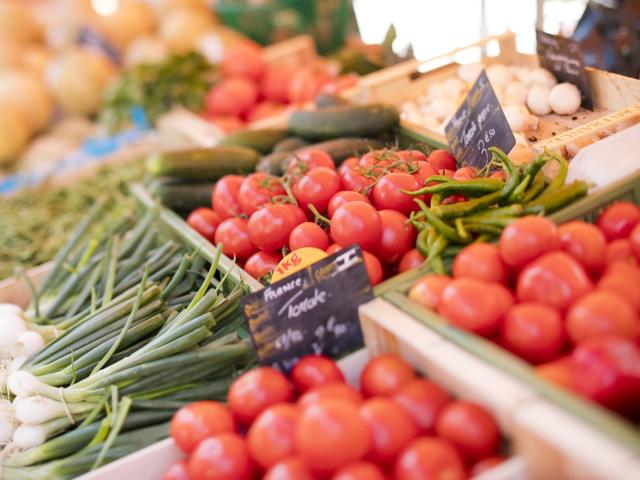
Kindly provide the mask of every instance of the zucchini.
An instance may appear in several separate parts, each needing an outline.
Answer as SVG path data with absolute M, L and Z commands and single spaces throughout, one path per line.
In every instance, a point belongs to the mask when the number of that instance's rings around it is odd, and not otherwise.
M 287 137 L 276 144 L 273 149 L 273 153 L 280 152 L 290 152 L 308 145 L 310 143 L 305 140 L 298 137 Z
M 159 198 L 163 205 L 173 210 L 182 211 L 191 211 L 199 207 L 210 207 L 214 183 L 212 182 L 188 182 L 178 181 L 172 178 L 158 178 L 150 184 L 150 190 L 153 195 Z
M 231 146 L 203 148 L 180 150 L 171 150 L 152 154 L 147 160 L 147 171 L 154 176 L 168 176 L 201 181 L 214 181 L 223 176 L 228 174 L 253 172 L 259 160 L 259 152 L 247 147 Z
M 399 115 L 397 110 L 393 107 L 381 105 L 367 105 L 365 106 L 341 106 L 312 111 L 302 110 L 292 113 L 289 119 L 289 130 L 291 134 L 312 140 L 322 140 L 341 137 L 361 137 L 376 136 L 396 126 L 399 122 Z
M 276 144 L 288 136 L 288 131 L 285 129 L 247 129 L 228 134 L 218 142 L 217 146 L 239 146 L 252 148 L 257 151 L 264 154 L 271 152 Z
M 288 163 L 292 157 L 293 152 L 285 151 L 278 151 L 265 156 L 261 159 L 256 167 L 256 171 L 279 176 L 283 174 L 286 170 Z

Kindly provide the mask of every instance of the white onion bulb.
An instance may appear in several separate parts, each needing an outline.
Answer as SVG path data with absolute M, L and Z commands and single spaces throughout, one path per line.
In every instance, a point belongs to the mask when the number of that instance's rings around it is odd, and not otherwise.
M 45 343 L 44 338 L 38 332 L 29 330 L 30 331 L 23 332 L 18 339 L 21 347 L 21 353 L 26 356 L 30 356 L 39 351 L 44 347 Z
M 25 449 L 36 447 L 41 445 L 46 442 L 47 436 L 46 429 L 40 425 L 34 425 L 24 424 L 15 429 L 13 436 L 13 442 L 17 447 Z
M 5 314 L 0 316 L 0 347 L 12 346 L 17 343 L 21 334 L 27 330 L 26 322 L 18 315 L 14 314 Z

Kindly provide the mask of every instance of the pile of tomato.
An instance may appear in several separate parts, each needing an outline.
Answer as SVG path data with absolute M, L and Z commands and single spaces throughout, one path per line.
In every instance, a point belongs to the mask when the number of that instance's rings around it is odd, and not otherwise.
M 261 478 L 265 480 L 383 480 L 391 477 L 397 480 L 464 479 L 490 469 L 505 459 L 498 453 L 501 439 L 499 428 L 491 414 L 475 403 L 453 398 L 437 384 L 427 379 L 418 377 L 410 365 L 394 354 L 372 358 L 360 375 L 360 391 L 345 383 L 342 372 L 331 359 L 320 356 L 306 356 L 294 367 L 289 378 L 273 368 L 262 367 L 245 372 L 231 385 L 227 405 L 211 401 L 198 402 L 182 408 L 173 418 L 170 430 L 176 444 L 188 457 L 167 469 L 164 480 L 245 480 Z
M 416 231 L 408 220 L 411 213 L 419 209 L 418 203 L 404 191 L 417 191 L 428 177 L 439 174 L 467 178 L 469 168 L 456 169 L 455 159 L 446 150 L 435 150 L 428 156 L 417 150 L 379 150 L 370 152 L 359 158 L 349 158 L 338 167 L 325 151 L 311 149 L 298 154 L 288 166 L 286 175 L 282 178 L 266 173 L 254 173 L 248 176 L 227 175 L 217 182 L 212 195 L 212 209 L 199 208 L 190 215 L 188 223 L 216 245 L 223 244 L 223 253 L 243 264 L 245 270 L 255 278 L 261 278 L 273 271 L 285 252 L 305 247 L 315 247 L 330 254 L 356 243 L 361 247 L 372 284 L 376 284 L 392 275 L 421 265 L 425 258 L 415 249 Z M 446 201 L 461 201 L 454 195 Z
M 220 127 L 223 131 L 228 132 L 240 129 L 247 123 L 257 121 L 277 114 L 285 110 L 289 104 L 299 105 L 312 100 L 321 93 L 334 94 L 344 89 L 355 86 L 357 82 L 357 76 L 353 74 L 337 76 L 329 64 L 321 60 L 308 65 L 301 65 L 294 63 L 268 64 L 260 47 L 249 42 L 241 42 L 227 49 L 219 66 L 220 81 L 213 85 L 206 98 L 206 110 L 203 117 Z
M 454 325 L 491 339 L 520 357 L 536 365 L 540 375 L 635 420 L 640 419 L 640 207 L 628 202 L 619 202 L 608 207 L 599 216 L 596 224 L 574 221 L 558 226 L 544 217 L 528 216 L 517 220 L 504 229 L 497 245 L 477 243 L 465 247 L 454 260 L 451 276 L 429 275 L 417 282 L 409 292 L 410 298 L 439 313 Z

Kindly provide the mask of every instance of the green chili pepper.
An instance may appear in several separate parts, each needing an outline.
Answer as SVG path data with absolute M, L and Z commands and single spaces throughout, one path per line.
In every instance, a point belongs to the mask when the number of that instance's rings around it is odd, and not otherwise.
M 508 200 L 513 192 L 519 184 L 519 171 L 505 153 L 497 147 L 490 147 L 489 149 L 502 163 L 507 176 L 507 180 L 504 184 L 499 199 L 499 203 L 502 203 Z
M 540 171 L 536 175 L 534 181 L 525 193 L 522 199 L 523 203 L 527 203 L 531 201 L 537 197 L 545 188 L 546 184 L 544 173 Z
M 515 216 L 513 217 L 521 216 L 524 212 L 524 208 L 522 204 L 516 203 L 505 207 L 490 208 L 476 214 L 473 218 L 485 219 L 494 217 L 498 217 Z M 468 220 L 469 217 L 465 218 Z
M 519 217 L 509 216 L 488 216 L 486 217 L 477 215 L 479 216 L 472 216 L 464 217 L 464 222 L 474 224 L 478 224 L 494 226 L 504 228 L 517 219 Z
M 462 217 L 459 217 L 455 219 L 454 224 L 457 232 L 460 238 L 466 241 L 468 241 L 472 238 L 470 236 L 464 227 Z
M 470 233 L 474 233 L 485 234 L 493 236 L 499 236 L 502 231 L 502 227 L 498 227 L 491 225 L 476 223 L 466 223 L 465 221 L 465 226 L 466 230 Z
M 446 270 L 444 267 L 441 256 L 447 247 L 449 242 L 443 235 L 439 235 L 434 242 L 430 250 L 429 255 L 426 260 L 431 269 L 435 273 L 442 274 L 446 274 Z
M 536 178 L 536 177 L 541 170 L 548 161 L 548 155 L 540 155 L 528 164 L 523 173 L 524 175 L 528 175 L 532 178 Z
M 463 239 L 459 237 L 455 229 L 444 222 L 431 213 L 430 210 L 423 201 L 419 199 L 415 199 L 415 202 L 419 205 L 421 210 L 424 214 L 428 222 L 439 235 L 443 236 L 449 240 L 453 241 L 457 243 L 464 243 Z
M 554 160 L 559 163 L 559 169 L 558 173 L 554 179 L 550 182 L 545 190 L 544 189 L 543 195 L 551 192 L 557 190 L 562 187 L 565 183 L 568 172 L 568 163 L 566 159 L 560 155 L 553 152 L 544 152 L 547 154 Z
M 466 215 L 485 209 L 494 204 L 502 197 L 502 191 L 497 191 L 475 199 L 457 203 L 437 206 L 430 209 L 431 214 L 438 218 L 445 219 L 453 218 Z
M 532 178 L 528 175 L 526 175 L 517 187 L 513 190 L 512 194 L 508 197 L 508 202 L 511 203 L 517 202 L 521 200 Z
M 428 257 L 429 253 L 429 247 L 427 241 L 430 229 L 425 229 L 420 231 L 417 237 L 416 244 L 416 248 L 420 254 L 424 256 L 424 257 Z
M 442 258 L 454 258 L 464 248 L 464 246 L 458 245 L 450 245 L 443 251 L 442 256 Z
M 475 194 L 483 194 L 497 191 L 503 189 L 504 183 L 497 179 L 483 178 L 477 179 L 458 181 L 450 181 L 430 186 L 425 187 L 415 191 L 410 191 L 402 190 L 403 193 L 413 196 L 438 193 L 447 195 L 456 194 L 463 194 L 467 196 L 472 196 Z
M 534 201 L 524 206 L 527 208 L 538 207 L 542 207 L 546 215 L 550 214 L 579 199 L 587 195 L 588 191 L 588 184 L 583 181 L 575 181 L 548 193 L 547 193 L 546 189 L 544 194 L 539 197 Z
M 432 182 L 439 183 L 449 182 L 452 181 L 452 178 L 448 176 L 444 175 L 433 175 L 424 180 L 423 184 L 425 185 Z
M 439 194 L 437 193 L 432 195 L 430 204 L 432 208 L 440 205 L 442 200 L 442 196 Z

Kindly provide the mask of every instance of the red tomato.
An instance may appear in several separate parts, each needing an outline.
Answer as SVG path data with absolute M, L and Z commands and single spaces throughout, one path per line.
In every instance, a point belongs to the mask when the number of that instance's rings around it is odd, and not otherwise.
M 380 240 L 382 232 L 382 222 L 378 213 L 373 206 L 365 202 L 355 201 L 344 204 L 339 207 L 331 218 L 331 222 L 330 233 L 335 242 L 344 247 L 350 246 L 354 243 L 358 243 L 363 250 L 375 250 Z
M 212 195 L 212 208 L 218 213 L 222 219 L 225 219 L 238 216 L 242 213 L 238 198 L 241 185 L 245 178 L 240 175 L 226 175 L 216 182 Z
M 357 74 L 353 73 L 341 75 L 330 81 L 322 86 L 320 93 L 327 94 L 336 94 L 342 91 L 356 86 L 359 78 Z
M 402 358 L 393 354 L 385 354 L 371 359 L 360 374 L 360 385 L 363 393 L 366 397 L 379 396 L 389 396 L 394 394 L 405 384 L 415 379 L 416 375 L 412 367 Z
M 467 199 L 464 195 L 456 194 L 447 197 L 442 200 L 441 205 L 445 205 L 454 204 L 456 203 L 465 202 Z
M 458 181 L 462 181 L 469 180 L 476 178 L 477 172 L 475 168 L 467 166 L 457 169 L 453 175 L 453 179 Z
M 334 243 L 335 244 L 330 245 L 326 250 L 327 255 L 332 255 L 343 249 L 343 247 L 339 245 Z
M 506 313 L 501 332 L 502 344 L 512 352 L 526 360 L 535 364 L 549 361 L 559 354 L 565 342 L 565 336 L 562 316 L 558 310 L 542 303 L 526 302 L 514 306 Z
M 378 210 L 388 209 L 395 210 L 408 216 L 411 212 L 419 209 L 417 203 L 415 203 L 414 198 L 425 199 L 421 196 L 413 197 L 402 191 L 415 191 L 419 190 L 421 186 L 413 176 L 407 173 L 396 172 L 387 174 L 381 177 L 373 189 L 373 200 L 374 204 Z
M 286 108 L 284 104 L 267 101 L 263 101 L 255 104 L 245 112 L 244 117 L 249 122 L 255 122 L 278 115 L 284 112 Z
M 262 76 L 267 68 L 267 64 L 260 49 L 244 44 L 238 44 L 230 47 L 226 50 L 222 60 L 219 65 L 220 71 L 224 77 L 245 77 L 254 81 L 259 80 Z
M 627 262 L 618 261 L 608 265 L 605 275 L 613 274 L 614 273 L 623 275 L 629 279 L 629 280 L 640 284 L 640 268 L 636 265 L 631 264 Z
M 297 70 L 296 66 L 292 64 L 286 64 L 282 65 L 270 65 L 268 66 L 260 83 L 260 92 L 263 97 L 274 102 L 284 103 L 288 103 L 288 87 L 290 82 Z
M 384 169 L 390 166 L 391 163 L 396 159 L 395 152 L 385 149 L 373 150 L 363 155 L 359 160 L 358 165 L 369 172 L 379 174 L 383 173 Z
M 166 470 L 161 480 L 190 480 L 189 474 L 187 468 L 187 464 L 185 460 L 174 462 L 167 470 Z
M 608 291 L 597 290 L 583 296 L 572 304 L 567 313 L 566 322 L 567 331 L 571 339 L 576 343 L 610 334 L 636 339 L 638 332 L 638 316 L 631 305 L 621 295 Z
M 557 227 L 554 223 L 544 217 L 532 216 L 527 216 L 516 220 L 504 229 L 500 237 L 499 246 L 500 253 L 503 260 L 508 266 L 519 269 L 536 258 L 543 254 L 560 248 L 560 239 Z
M 249 232 L 248 221 L 241 218 L 228 218 L 220 223 L 215 234 L 215 245 L 223 244 L 222 252 L 227 256 L 231 258 L 235 258 L 240 261 L 246 260 L 258 250 L 256 246 L 250 241 Z
M 616 272 L 612 272 L 604 275 L 600 280 L 597 286 L 598 290 L 603 290 L 612 292 L 624 297 L 627 302 L 640 314 L 640 282 L 631 281 L 628 277 L 621 273 Z
M 181 408 L 175 413 L 170 425 L 170 433 L 177 446 L 186 453 L 190 453 L 197 446 L 199 442 L 205 438 L 220 433 L 235 431 L 235 423 L 232 414 L 224 404 L 213 401 L 199 401 Z
M 640 264 L 640 224 L 637 224 L 632 231 L 629 237 L 629 240 L 631 244 L 631 249 L 635 256 L 637 263 Z
M 571 390 L 575 390 L 575 367 L 573 359 L 570 357 L 563 357 L 563 358 L 538 366 L 535 370 L 536 374 L 545 380 L 559 387 Z
M 328 357 L 319 355 L 308 355 L 304 357 L 295 365 L 290 374 L 291 380 L 298 393 L 301 394 L 313 388 L 330 383 L 344 381 L 344 376 L 334 360 Z
M 374 255 L 366 251 L 362 252 L 366 268 L 371 285 L 374 286 L 381 282 L 383 279 L 384 274 L 382 265 L 379 259 Z
M 215 115 L 221 115 L 238 116 L 249 109 L 257 102 L 258 94 L 256 85 L 251 81 L 245 78 L 227 78 L 212 87 L 206 97 L 206 107 L 208 112 Z
M 562 249 L 572 256 L 582 264 L 590 274 L 598 274 L 604 269 L 605 265 L 606 240 L 601 230 L 594 225 L 581 221 L 573 221 L 560 226 L 558 230 L 560 237 L 560 244 Z
M 417 165 L 418 169 L 413 175 L 417 180 L 420 187 L 424 186 L 427 179 L 432 176 L 438 175 L 438 171 L 429 163 L 425 161 L 419 161 Z
M 351 201 L 361 201 L 366 203 L 370 203 L 368 197 L 360 193 L 353 191 L 339 191 L 331 197 L 328 206 L 327 212 L 330 218 L 332 217 L 336 210 L 342 205 Z
M 208 240 L 213 243 L 215 240 L 215 232 L 222 219 L 218 213 L 211 209 L 202 207 L 195 210 L 188 216 L 187 223 L 199 233 Z
M 270 468 L 265 474 L 262 480 L 315 480 L 309 467 L 298 457 L 292 457 L 278 463 Z
M 490 413 L 482 407 L 472 402 L 458 400 L 450 403 L 444 408 L 438 417 L 436 424 L 436 431 L 440 437 L 450 441 L 460 450 L 465 457 L 473 461 L 477 461 L 492 455 L 497 451 L 500 439 L 500 432 L 497 424 Z
M 258 280 L 268 274 L 274 271 L 278 264 L 283 258 L 281 253 L 277 252 L 272 252 L 258 251 L 248 258 L 244 265 L 243 269 L 254 278 Z
M 298 203 L 306 211 L 309 204 L 313 204 L 316 209 L 321 213 L 326 213 L 331 197 L 339 191 L 341 187 L 340 179 L 335 170 L 325 167 L 317 167 L 304 174 L 298 181 L 293 184 L 292 191 Z
M 405 161 L 414 164 L 417 162 L 427 162 L 427 156 L 421 151 L 413 149 L 408 150 L 401 150 L 394 152 L 396 156 Z
M 238 195 L 238 200 L 243 213 L 250 216 L 261 207 L 270 203 L 274 196 L 285 195 L 287 194 L 279 178 L 269 174 L 258 172 L 250 175 L 245 178 L 240 187 Z
M 210 113 L 205 111 L 201 116 L 208 122 L 212 123 L 214 125 L 224 133 L 230 133 L 245 128 L 245 123 L 241 119 L 236 116 L 228 115 L 218 115 Z
M 375 182 L 374 178 L 366 177 L 359 168 L 349 168 L 342 171 L 341 174 L 342 186 L 344 190 L 350 190 L 359 192 L 370 197 L 372 196 L 372 189 Z
M 377 465 L 367 462 L 360 461 L 351 463 L 339 469 L 331 478 L 331 480 L 386 480 L 386 477 L 381 469 Z
M 319 167 L 325 167 L 335 171 L 335 164 L 331 156 L 323 150 L 309 148 L 295 154 L 287 167 L 287 172 L 290 175 L 302 175 Z
M 505 457 L 498 455 L 493 455 L 495 456 L 488 457 L 474 464 L 473 468 L 471 470 L 471 476 L 474 477 L 490 470 L 504 462 L 506 459 Z
M 631 248 L 631 242 L 627 239 L 618 239 L 610 242 L 606 248 L 606 263 L 611 264 L 620 261 L 636 264 L 636 260 Z
M 435 169 L 439 171 L 445 169 L 455 171 L 457 167 L 455 158 L 446 150 L 439 149 L 432 151 L 427 160 Z
M 449 394 L 437 384 L 425 379 L 415 379 L 403 385 L 393 396 L 393 400 L 410 416 L 417 427 L 420 435 L 435 433 L 435 425 L 438 414 L 451 400 Z
M 345 170 L 349 169 L 353 169 L 358 167 L 359 159 L 358 157 L 349 157 L 340 164 L 337 170 L 341 177 L 342 179 L 342 176 Z
M 417 249 L 412 249 L 405 254 L 400 261 L 399 266 L 399 274 L 409 270 L 418 268 L 423 264 L 426 259 Z
M 268 407 L 277 403 L 290 401 L 292 397 L 292 388 L 286 376 L 272 368 L 260 367 L 247 371 L 234 381 L 229 390 L 227 399 L 229 407 L 239 422 L 246 426 L 250 425 L 256 417 Z
M 315 66 L 310 66 L 298 70 L 289 82 L 288 91 L 288 98 L 291 103 L 300 104 L 312 101 L 318 94 L 323 85 L 330 79 L 326 70 Z
M 240 435 L 233 433 L 223 433 L 205 439 L 198 445 L 189 458 L 188 463 L 188 469 L 189 477 L 193 480 L 252 480 L 254 473 L 254 469 L 245 440 Z
M 603 232 L 608 241 L 627 238 L 634 228 L 636 224 L 640 223 L 640 208 L 633 203 L 624 201 L 625 202 L 617 202 L 605 209 L 600 215 L 597 221 L 597 225 Z
M 502 170 L 498 170 L 490 174 L 488 178 L 490 178 L 497 179 L 502 181 L 506 181 L 507 177 L 505 172 Z
M 294 432 L 300 413 L 298 406 L 290 403 L 280 403 L 271 406 L 262 412 L 254 421 L 247 434 L 247 444 L 252 458 L 262 468 L 266 469 L 287 458 L 294 454 Z
M 481 335 L 488 336 L 497 331 L 506 312 L 514 301 L 503 300 L 509 298 L 510 293 L 503 285 L 467 278 L 459 278 L 453 280 L 442 292 L 437 311 L 453 324 L 459 327 Z
M 491 282 L 506 283 L 508 277 L 508 273 L 506 267 L 501 259 L 498 247 L 492 244 L 482 243 L 474 243 L 464 248 L 455 258 L 452 269 L 454 278 L 472 278 Z
M 394 469 L 394 480 L 463 480 L 467 478 L 464 466 L 459 454 L 449 441 L 440 438 L 430 437 L 419 437 L 407 446 L 401 453 L 396 462 Z
M 564 311 L 577 299 L 591 290 L 593 286 L 583 267 L 572 257 L 563 252 L 552 252 L 544 255 L 528 265 L 519 275 L 517 283 L 517 296 L 520 301 L 531 301 L 544 303 Z
M 324 472 L 331 472 L 351 462 L 361 459 L 369 450 L 371 444 L 369 431 L 367 425 L 358 413 L 358 407 L 348 400 L 342 399 L 323 399 L 311 404 L 304 409 L 296 427 L 295 436 L 295 444 L 296 450 L 303 460 L 313 469 Z
M 421 279 L 413 285 L 409 292 L 409 298 L 419 304 L 431 310 L 436 310 L 438 307 L 442 293 L 447 286 L 451 283 L 451 278 L 445 275 L 429 274 Z
M 298 405 L 303 408 L 320 400 L 333 398 L 342 399 L 350 401 L 356 405 L 362 404 L 362 395 L 356 389 L 342 381 L 334 381 L 334 382 L 321 385 L 313 388 L 302 395 L 298 401 Z
M 278 251 L 288 244 L 290 233 L 298 224 L 298 217 L 288 205 L 280 204 L 271 204 L 264 207 L 253 213 L 249 219 L 248 226 L 250 238 L 252 243 L 262 250 L 272 252 Z
M 291 251 L 306 247 L 312 247 L 325 250 L 329 247 L 329 238 L 326 232 L 318 225 L 312 222 L 304 222 L 294 227 L 289 236 L 288 244 Z
M 382 210 L 378 212 L 382 223 L 382 233 L 379 244 L 375 251 L 378 258 L 385 264 L 395 264 L 410 250 L 414 247 L 417 235 L 415 229 L 411 224 L 407 223 L 407 217 L 401 213 L 393 210 Z

